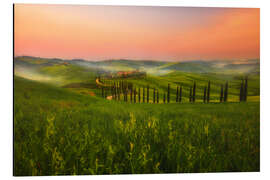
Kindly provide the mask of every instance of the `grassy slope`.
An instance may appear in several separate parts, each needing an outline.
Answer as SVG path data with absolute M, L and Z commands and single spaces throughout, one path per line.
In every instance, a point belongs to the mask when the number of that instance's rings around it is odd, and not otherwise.
M 204 89 L 210 79 L 211 83 L 211 87 L 210 96 L 211 101 L 218 102 L 220 97 L 220 93 L 221 85 L 225 85 L 226 80 L 229 82 L 229 93 L 228 100 L 234 102 L 239 101 L 239 92 L 242 75 L 238 75 L 211 74 L 207 73 L 203 74 L 180 72 L 173 72 L 166 75 L 160 76 L 155 76 L 147 75 L 147 78 L 143 79 L 131 78 L 125 80 L 131 82 L 132 82 L 137 89 L 139 86 L 142 90 L 142 87 L 150 86 L 150 99 L 152 99 L 153 92 L 152 88 L 159 89 L 160 97 L 160 101 L 162 101 L 163 93 L 167 94 L 168 83 L 170 83 L 171 91 L 171 102 L 175 102 L 176 94 L 176 90 L 177 86 L 183 86 L 183 97 L 184 102 L 188 102 L 189 92 L 189 88 L 193 86 L 194 81 L 196 81 L 196 92 L 197 102 L 202 102 Z M 249 75 L 248 88 L 248 101 L 259 101 L 260 91 L 260 77 L 257 75 Z M 116 81 L 120 79 L 116 79 Z
M 66 174 L 94 174 L 139 173 L 184 172 L 258 171 L 260 162 L 259 145 L 259 103 L 198 104 L 128 104 L 121 102 L 108 101 L 95 97 L 77 94 L 65 89 L 15 77 L 14 101 L 15 149 L 15 175 L 43 175 Z
M 69 63 L 59 59 L 49 59 L 26 57 L 19 57 L 14 59 L 15 65 L 15 74 L 26 78 L 53 84 L 59 86 L 63 86 L 71 83 L 90 82 L 94 82 L 95 78 L 97 74 L 97 70 L 89 67 L 84 67 Z
M 219 101 L 220 89 L 221 84 L 225 84 L 226 81 L 229 81 L 229 101 L 239 101 L 240 78 L 241 74 L 204 73 L 202 74 L 175 71 L 162 76 L 157 76 L 147 75 L 147 79 L 130 79 L 127 81 L 132 81 L 136 87 L 144 87 L 149 84 L 151 88 L 159 89 L 160 101 L 162 100 L 164 92 L 166 95 L 168 83 L 171 83 L 171 102 L 175 102 L 176 90 L 177 85 L 183 85 L 183 100 L 188 102 L 189 90 L 195 80 L 197 84 L 197 89 L 196 94 L 198 102 L 201 102 L 203 97 L 203 90 L 209 80 L 211 80 L 211 101 Z M 32 68 L 34 67 L 38 69 L 37 72 L 29 73 L 28 76 L 37 78 L 33 80 L 37 80 L 52 83 L 61 86 L 70 85 L 77 88 L 71 88 L 75 91 L 88 94 L 93 93 L 99 96 L 100 92 L 95 86 L 95 78 L 97 75 L 97 70 L 93 69 L 94 68 L 80 66 L 73 64 L 64 65 L 62 60 L 56 59 L 42 59 L 27 57 L 18 57 L 15 62 L 24 62 Z M 152 70 L 167 68 L 167 66 L 178 68 L 187 65 L 195 70 L 198 65 L 201 69 L 206 66 L 207 62 L 173 63 L 168 63 L 145 61 L 138 61 L 118 60 L 116 61 L 109 61 L 99 62 L 99 64 L 107 65 L 112 67 L 121 66 L 126 68 L 139 67 L 143 65 L 157 67 Z M 248 101 L 259 101 L 260 82 L 260 78 L 258 74 L 249 74 L 249 81 L 248 94 L 249 96 Z M 153 92 L 150 88 L 150 101 L 152 98 Z M 83 87 L 79 87 L 79 83 L 83 83 Z M 89 84 L 89 88 L 85 88 L 85 84 Z M 25 77 L 27 77 L 27 73 L 24 72 Z M 74 83 L 78 85 L 73 86 Z

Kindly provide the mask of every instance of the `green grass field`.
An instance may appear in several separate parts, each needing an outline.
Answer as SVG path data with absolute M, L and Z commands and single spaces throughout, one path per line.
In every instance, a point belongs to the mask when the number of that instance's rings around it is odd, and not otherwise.
M 149 84 L 165 91 L 168 82 L 172 83 L 172 90 L 175 90 L 176 84 L 181 83 L 187 87 L 192 84 L 195 79 L 198 83 L 198 95 L 209 78 L 213 81 L 212 96 L 212 103 L 206 104 L 198 102 L 194 104 L 187 103 L 155 104 L 134 104 L 121 101 L 109 101 L 100 97 L 100 89 L 83 87 L 73 88 L 63 88 L 61 86 L 76 82 L 80 79 L 80 71 L 76 71 L 76 76 L 74 74 L 58 85 L 48 82 L 40 82 L 29 80 L 16 76 L 14 78 L 14 175 L 18 176 L 39 175 L 103 174 L 159 173 L 214 172 L 260 171 L 260 114 L 259 91 L 259 76 L 250 77 L 248 102 L 244 103 L 235 102 L 238 96 L 238 80 L 234 76 L 202 75 L 183 73 L 173 73 L 158 77 L 151 77 L 141 80 L 130 79 L 138 86 Z M 223 83 L 226 79 L 230 81 L 229 100 L 232 102 L 224 103 L 214 103 L 219 93 L 219 83 Z M 68 76 L 69 72 L 61 71 L 46 68 L 43 72 L 61 76 Z M 86 82 L 89 74 L 85 73 L 81 82 Z M 89 95 L 89 92 L 95 92 L 94 96 Z

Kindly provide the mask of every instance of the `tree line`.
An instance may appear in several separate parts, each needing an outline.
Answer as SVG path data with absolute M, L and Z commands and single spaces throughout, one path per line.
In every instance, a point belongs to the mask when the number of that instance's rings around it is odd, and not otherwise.
M 153 91 L 152 98 L 152 103 L 160 103 L 160 98 L 162 98 L 164 103 L 171 103 L 171 86 L 168 82 L 167 93 L 165 90 L 161 96 L 158 88 L 152 88 L 148 85 L 143 87 L 135 87 L 132 82 L 122 81 L 115 81 L 109 86 L 101 86 L 101 96 L 106 99 L 109 95 L 114 100 L 137 103 L 150 103 L 150 89 Z M 239 100 L 241 103 L 247 101 L 248 91 L 248 79 L 246 76 L 244 80 L 243 78 L 240 85 Z M 229 85 L 227 80 L 225 83 L 220 85 L 220 91 L 219 102 L 228 102 Z M 194 81 L 192 86 L 189 87 L 189 94 L 188 98 L 190 103 L 195 103 L 198 97 L 196 96 L 197 88 L 196 81 Z M 203 99 L 202 97 L 204 103 L 209 103 L 211 99 L 211 81 L 208 81 L 207 85 L 203 89 Z M 183 89 L 184 87 L 180 85 L 176 87 L 175 102 L 180 104 L 183 100 Z M 163 94 L 163 98 L 161 97 Z

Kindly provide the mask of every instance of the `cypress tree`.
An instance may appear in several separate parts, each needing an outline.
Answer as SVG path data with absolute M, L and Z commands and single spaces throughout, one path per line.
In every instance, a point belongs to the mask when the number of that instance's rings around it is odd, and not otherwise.
M 128 102 L 128 88 L 126 88 L 126 102 Z
M 163 102 L 165 105 L 166 101 L 166 96 L 164 91 L 163 96 Z
M 113 86 L 110 87 L 111 91 L 112 98 L 114 98 L 114 93 Z
M 149 103 L 149 85 L 147 85 L 147 103 Z
M 183 101 L 182 100 L 182 86 L 180 86 L 179 98 L 179 102 Z
M 220 102 L 223 102 L 223 85 L 221 85 L 220 100 Z
M 121 92 L 120 83 L 121 82 L 117 81 L 117 87 L 119 92 Z
M 128 102 L 128 88 L 126 86 L 126 102 Z
M 177 85 L 176 98 L 176 102 L 178 102 L 179 89 Z
M 121 90 L 123 90 L 122 87 L 122 80 L 120 80 L 119 83 L 120 93 L 124 92 Z
M 210 81 L 208 82 L 207 95 L 207 103 L 211 102 L 210 101 Z
M 104 96 L 105 94 L 105 100 L 107 96 L 107 92 L 105 88 Z
M 243 86 L 243 80 L 242 80 L 240 88 L 240 92 L 239 99 L 241 103 L 243 100 L 243 95 L 244 91 Z
M 102 86 L 102 96 L 104 99 L 104 90 Z
M 121 98 L 121 88 L 119 86 L 118 91 L 118 99 L 120 102 Z
M 120 100 L 120 89 L 121 88 L 117 87 L 117 97 L 118 99 L 116 100 Z
M 125 103 L 125 89 L 123 89 L 123 100 Z
M 155 103 L 155 87 L 153 90 L 153 103 Z
M 125 90 L 125 100 L 127 103 L 127 89 L 125 88 L 124 92 Z
M 120 95 L 122 91 L 121 90 L 121 81 L 119 81 L 118 84 L 118 88 Z
M 167 99 L 167 103 L 170 103 L 170 84 L 168 82 L 168 86 Z
M 140 104 L 141 96 L 141 92 L 139 87 L 138 90 L 139 91 L 138 94 L 138 101 Z
M 130 102 L 132 103 L 133 90 L 132 86 L 130 89 Z
M 204 94 L 203 101 L 205 104 L 206 100 L 206 85 L 204 88 Z
M 228 94 L 228 80 L 225 85 L 224 96 L 224 102 L 227 102 Z
M 193 98 L 192 96 L 192 101 L 195 102 L 196 92 L 196 82 L 194 80 L 193 91 L 193 96 L 192 94 Z
M 118 100 L 118 95 L 117 88 L 114 89 L 115 95 L 115 100 Z
M 119 90 L 116 86 L 115 90 L 116 96 L 116 100 L 120 99 L 118 98 L 119 92 L 118 93 Z
M 118 96 L 117 98 L 118 93 L 117 95 L 118 91 L 117 93 L 117 87 L 115 87 L 114 90 L 115 96 L 115 100 L 117 100 Z
M 247 101 L 247 97 L 248 93 L 247 89 L 248 87 L 248 80 L 247 75 L 245 79 L 244 93 L 244 101 Z
M 112 98 L 115 99 L 116 99 L 116 86 L 114 81 L 114 84 L 112 88 Z
M 143 103 L 145 103 L 145 87 L 143 87 Z
M 159 103 L 159 93 L 157 88 L 157 103 Z
M 192 87 L 190 87 L 189 100 L 189 102 L 192 102 Z
M 134 89 L 134 103 L 136 103 L 136 86 Z

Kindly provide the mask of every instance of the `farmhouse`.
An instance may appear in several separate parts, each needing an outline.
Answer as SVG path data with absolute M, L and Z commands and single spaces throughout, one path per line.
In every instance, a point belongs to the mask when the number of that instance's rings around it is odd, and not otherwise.
M 125 77 L 140 76 L 146 76 L 146 73 L 144 72 L 140 72 L 139 70 L 135 70 L 133 71 L 118 71 L 117 74 L 118 77 Z

